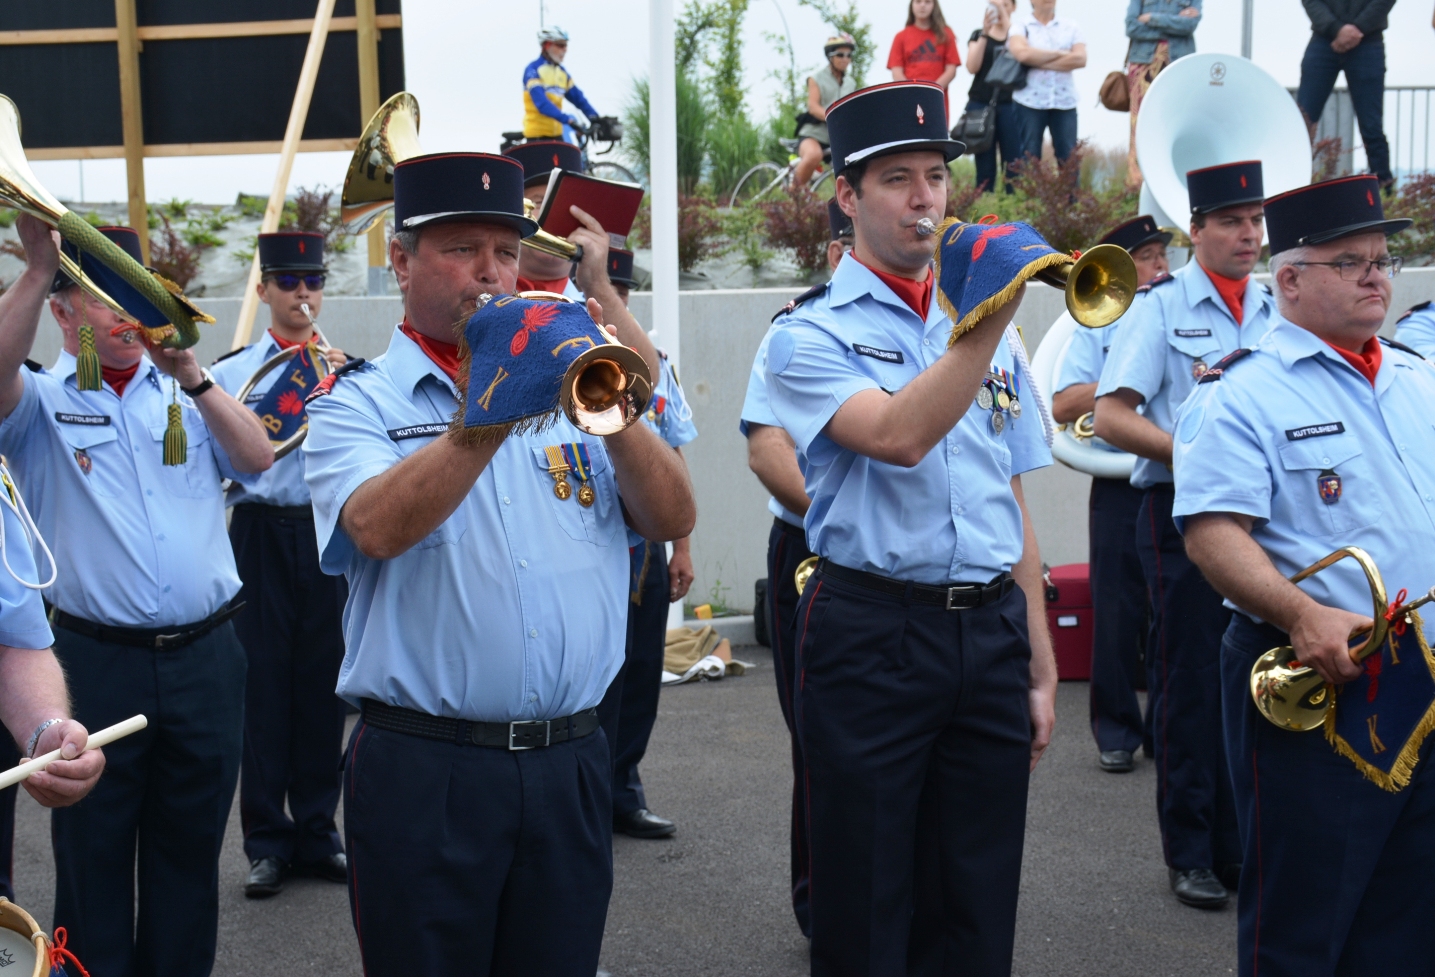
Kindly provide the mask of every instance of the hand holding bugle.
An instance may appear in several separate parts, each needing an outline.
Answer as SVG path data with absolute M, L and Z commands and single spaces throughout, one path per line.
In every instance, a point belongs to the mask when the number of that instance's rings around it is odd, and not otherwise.
M 141 714 L 89 735 L 84 750 L 71 759 L 76 759 L 86 751 L 103 747 L 114 741 L 143 729 L 147 726 L 147 718 Z M 31 775 L 46 768 L 50 763 L 64 758 L 60 748 L 24 762 L 0 774 L 0 791 L 28 779 Z

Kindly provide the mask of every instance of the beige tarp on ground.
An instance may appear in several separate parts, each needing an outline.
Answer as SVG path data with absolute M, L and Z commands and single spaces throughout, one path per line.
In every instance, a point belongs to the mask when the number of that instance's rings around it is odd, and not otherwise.
M 733 660 L 729 641 L 719 636 L 710 625 L 697 630 L 683 627 L 666 631 L 663 684 L 668 685 L 703 679 L 718 679 L 726 675 L 742 675 L 750 663 Z

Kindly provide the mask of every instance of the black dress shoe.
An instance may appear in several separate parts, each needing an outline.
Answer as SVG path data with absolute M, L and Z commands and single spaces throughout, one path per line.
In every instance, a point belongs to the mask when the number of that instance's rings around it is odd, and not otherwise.
M 1197 908 L 1206 909 L 1219 909 L 1225 906 L 1229 898 L 1229 893 L 1218 877 L 1209 869 L 1204 868 L 1182 871 L 1169 869 L 1170 884 L 1173 892 L 1181 903 Z
M 667 837 L 675 834 L 677 829 L 674 822 L 660 817 L 645 809 L 641 808 L 632 812 L 614 815 L 614 830 L 636 838 L 650 839 Z
M 316 862 L 307 862 L 295 866 L 295 873 L 339 883 L 348 883 L 348 874 L 346 853 L 336 853 Z
M 1102 751 L 1099 758 L 1100 766 L 1103 771 L 1114 773 L 1124 773 L 1131 772 L 1134 768 L 1134 758 L 1131 751 L 1123 750 L 1114 750 L 1110 751 Z
M 271 856 L 253 860 L 245 889 L 245 896 L 252 899 L 267 898 L 278 894 L 282 891 L 287 872 L 284 862 L 276 857 Z

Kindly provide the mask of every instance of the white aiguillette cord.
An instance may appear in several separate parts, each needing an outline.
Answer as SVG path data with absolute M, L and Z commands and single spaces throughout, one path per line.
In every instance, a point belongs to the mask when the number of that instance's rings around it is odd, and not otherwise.
M 147 718 L 141 714 L 89 735 L 83 752 L 100 748 L 114 741 L 143 729 L 147 726 Z M 63 759 L 61 750 L 57 749 L 22 763 L 0 774 L 0 791 L 27 779 L 34 773 L 44 769 L 52 762 Z
M 1054 425 L 1047 402 L 1045 392 L 1041 390 L 1034 377 L 1020 333 L 1013 324 L 1006 326 L 1006 337 L 1009 348 L 1020 369 L 1035 400 L 1042 423 L 1045 443 L 1049 449 L 1053 445 L 1055 430 Z
M 0 491 L 0 500 L 13 511 L 20 522 L 27 538 L 27 543 L 37 544 L 51 566 L 51 574 L 45 583 L 32 583 L 24 579 L 13 570 L 8 562 L 7 542 L 3 519 L 0 519 L 0 560 L 13 578 L 24 587 L 34 590 L 43 590 L 53 585 L 57 577 L 57 568 L 53 555 L 40 533 L 10 473 L 4 458 L 0 455 L 0 478 L 4 491 Z

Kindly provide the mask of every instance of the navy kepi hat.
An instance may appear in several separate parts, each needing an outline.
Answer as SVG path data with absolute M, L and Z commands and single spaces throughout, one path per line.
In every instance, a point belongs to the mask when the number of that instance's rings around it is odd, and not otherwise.
M 1141 215 L 1118 226 L 1107 233 L 1098 243 L 1103 244 L 1114 244 L 1132 253 L 1148 243 L 1159 242 L 1164 245 L 1169 245 L 1173 235 L 1160 229 L 1151 215 Z
M 1265 217 L 1272 256 L 1290 248 L 1324 243 L 1354 234 L 1378 231 L 1390 235 L 1406 229 L 1413 222 L 1409 219 L 1388 219 L 1384 217 L 1379 181 L 1374 175 L 1359 175 L 1312 184 L 1275 196 L 1265 202 Z
M 264 273 L 280 271 L 324 272 L 324 235 L 316 232 L 277 232 L 258 235 L 258 249 L 261 269 Z
M 552 170 L 561 169 L 577 172 L 584 172 L 582 152 L 573 144 L 560 140 L 536 140 L 512 146 L 502 154 L 517 161 L 523 166 L 525 187 L 547 181 Z
M 610 248 L 608 254 L 608 275 L 611 283 L 626 285 L 630 289 L 636 287 L 637 283 L 634 277 L 634 255 L 632 251 L 616 248 Z
M 837 240 L 845 236 L 849 237 L 854 236 L 854 227 L 852 218 L 846 215 L 839 207 L 837 201 L 834 199 L 829 201 L 827 207 L 832 240 Z
M 944 90 L 929 82 L 902 81 L 882 84 L 859 90 L 836 101 L 826 110 L 834 174 L 840 175 L 847 166 L 882 155 L 925 150 L 940 151 L 949 162 L 965 152 L 965 144 L 948 137 Z
M 538 223 L 524 216 L 524 172 L 521 163 L 505 156 L 479 153 L 442 153 L 412 157 L 397 164 L 394 173 L 394 219 L 397 230 L 413 230 L 430 223 L 454 221 L 474 221 L 498 223 L 513 227 L 525 238 L 536 232 Z
M 1191 214 L 1206 214 L 1222 208 L 1244 204 L 1261 202 L 1264 198 L 1261 161 L 1253 160 L 1217 165 L 1187 172 L 1187 187 Z

